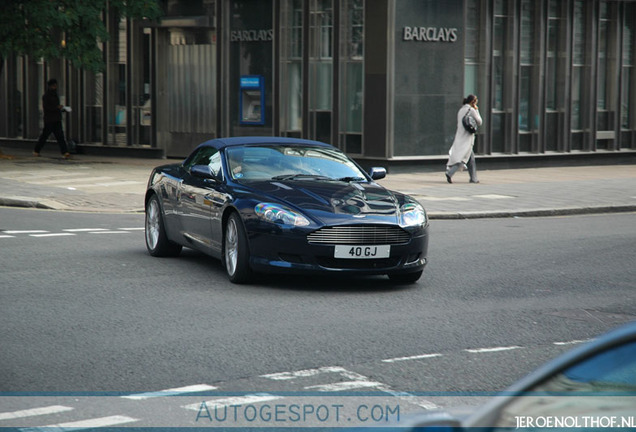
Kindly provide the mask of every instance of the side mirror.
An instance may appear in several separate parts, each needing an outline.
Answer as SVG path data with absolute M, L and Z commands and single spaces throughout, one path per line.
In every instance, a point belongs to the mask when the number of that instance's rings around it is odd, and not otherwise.
M 377 180 L 385 178 L 387 173 L 385 168 L 381 167 L 372 167 L 369 171 L 369 175 L 373 180 Z
M 216 173 L 214 173 L 208 165 L 195 165 L 191 167 L 190 173 L 194 176 L 205 179 L 212 180 L 216 180 Z

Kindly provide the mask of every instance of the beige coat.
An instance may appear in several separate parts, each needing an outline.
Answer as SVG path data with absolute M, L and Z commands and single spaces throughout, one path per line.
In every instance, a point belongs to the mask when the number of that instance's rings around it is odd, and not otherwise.
M 466 164 L 471 154 L 475 138 L 475 135 L 468 132 L 463 126 L 462 121 L 467 111 L 470 111 L 470 115 L 476 120 L 478 126 L 482 126 L 482 119 L 478 110 L 474 109 L 470 105 L 466 104 L 459 109 L 457 116 L 457 129 L 453 144 L 449 152 L 449 159 L 447 165 L 449 167 L 458 163 L 462 163 Z

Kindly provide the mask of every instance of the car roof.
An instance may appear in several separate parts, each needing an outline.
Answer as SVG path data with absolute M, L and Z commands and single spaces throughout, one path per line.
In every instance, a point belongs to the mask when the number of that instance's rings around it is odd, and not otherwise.
M 327 147 L 333 147 L 329 144 L 317 141 L 283 137 L 252 136 L 248 137 L 239 137 L 219 138 L 206 141 L 200 144 L 197 148 L 205 146 L 216 147 L 214 148 L 221 149 L 227 147 L 245 145 L 272 144 L 297 145 L 307 145 Z

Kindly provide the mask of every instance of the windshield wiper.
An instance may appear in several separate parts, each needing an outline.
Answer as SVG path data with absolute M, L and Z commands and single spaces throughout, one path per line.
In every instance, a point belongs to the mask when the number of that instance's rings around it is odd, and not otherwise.
M 346 177 L 339 178 L 337 179 L 338 181 L 349 182 L 363 181 L 367 180 L 363 177 L 348 176 Z
M 307 179 L 311 179 L 330 180 L 330 178 L 322 175 L 310 174 L 282 174 L 284 175 L 280 175 L 272 177 L 273 180 L 288 180 Z

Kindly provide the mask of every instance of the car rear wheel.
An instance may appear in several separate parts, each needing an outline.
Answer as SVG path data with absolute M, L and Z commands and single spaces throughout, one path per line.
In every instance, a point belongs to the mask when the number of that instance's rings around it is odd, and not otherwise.
M 241 220 L 238 214 L 232 213 L 228 219 L 225 228 L 224 243 L 224 251 L 223 255 L 226 272 L 230 281 L 238 284 L 250 282 L 252 276 L 252 272 L 249 263 L 249 246 L 246 233 Z
M 166 233 L 160 205 L 157 196 L 153 195 L 148 201 L 146 205 L 145 230 L 145 237 L 147 249 L 151 255 L 156 257 L 171 256 L 176 256 L 181 252 L 182 246 L 168 240 Z
M 419 279 L 423 273 L 423 270 L 409 273 L 404 273 L 388 274 L 389 279 L 394 282 L 402 284 L 414 283 Z

